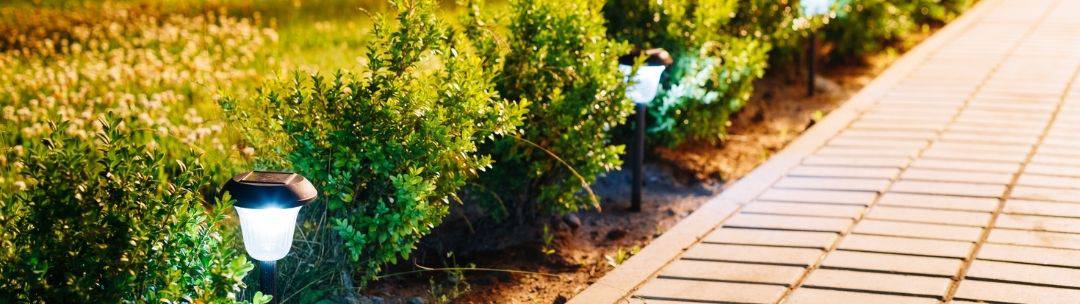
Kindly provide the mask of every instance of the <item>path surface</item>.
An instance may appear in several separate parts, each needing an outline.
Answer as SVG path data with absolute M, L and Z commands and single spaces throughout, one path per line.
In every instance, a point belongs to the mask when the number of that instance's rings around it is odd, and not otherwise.
M 997 302 L 1020 303 L 1080 303 L 1080 79 L 1080 0 L 986 0 L 904 56 L 863 91 L 784 150 L 573 299 L 571 303 L 950 303 Z

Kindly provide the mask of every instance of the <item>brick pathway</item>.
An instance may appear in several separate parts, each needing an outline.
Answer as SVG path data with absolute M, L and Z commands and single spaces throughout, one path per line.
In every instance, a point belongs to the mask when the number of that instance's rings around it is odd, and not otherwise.
M 1080 303 L 1080 79 L 1080 0 L 986 0 L 903 57 L 864 90 L 790 146 L 573 299 L 572 303 L 957 303 L 999 302 L 1012 303 Z

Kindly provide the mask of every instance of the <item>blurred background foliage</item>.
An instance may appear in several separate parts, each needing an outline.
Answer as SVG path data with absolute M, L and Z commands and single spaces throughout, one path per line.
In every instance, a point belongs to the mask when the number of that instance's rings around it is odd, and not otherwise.
M 293 252 L 282 264 L 283 300 L 304 303 L 355 297 L 356 291 L 387 266 L 407 258 L 419 239 L 440 223 L 452 204 L 479 205 L 495 218 L 529 218 L 590 208 L 596 203 L 586 186 L 598 175 L 618 168 L 624 147 L 613 139 L 631 110 L 614 59 L 632 48 L 665 47 L 677 61 L 664 75 L 662 92 L 649 106 L 651 141 L 668 145 L 697 141 L 723 143 L 728 117 L 741 108 L 764 73 L 798 73 L 808 33 L 816 30 L 827 62 L 858 62 L 863 56 L 896 47 L 907 35 L 921 34 L 952 19 L 972 4 L 970 0 L 839 0 L 826 16 L 802 16 L 796 0 L 662 0 L 525 0 L 460 3 L 419 0 L 392 3 L 380 0 L 119 0 L 115 1 L 11 0 L 0 5 L 0 302 L 60 302 L 104 299 L 108 302 L 233 302 L 251 298 L 250 265 L 242 251 L 230 205 L 218 202 L 220 183 L 237 172 L 254 168 L 295 170 L 309 176 L 327 195 L 304 211 Z

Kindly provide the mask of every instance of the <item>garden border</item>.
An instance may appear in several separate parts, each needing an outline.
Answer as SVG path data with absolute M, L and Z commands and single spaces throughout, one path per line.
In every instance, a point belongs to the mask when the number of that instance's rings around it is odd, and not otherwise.
M 783 176 L 791 168 L 799 164 L 803 158 L 824 144 L 833 135 L 855 120 L 860 112 L 864 111 L 892 87 L 904 78 L 923 61 L 946 43 L 954 39 L 1001 0 L 981 0 L 958 18 L 951 22 L 906 53 L 855 95 L 820 121 L 781 151 L 715 196 L 690 215 L 647 245 L 638 253 L 602 277 L 570 300 L 569 304 L 615 303 L 624 299 L 666 265 L 681 255 L 684 251 L 717 228 L 744 205 L 749 202 Z

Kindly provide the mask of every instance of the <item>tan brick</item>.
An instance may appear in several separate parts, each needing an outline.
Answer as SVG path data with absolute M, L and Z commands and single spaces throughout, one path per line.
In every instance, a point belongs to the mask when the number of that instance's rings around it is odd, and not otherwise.
M 877 115 L 877 117 L 871 116 L 865 116 L 861 117 L 856 120 L 857 123 L 870 123 L 890 125 L 904 124 L 911 125 L 923 125 L 938 126 L 942 128 L 949 123 L 950 117 L 892 117 Z
M 998 199 L 990 198 L 960 197 L 902 193 L 886 192 L 877 205 L 884 205 L 925 208 L 957 210 L 992 212 L 997 209 L 999 203 Z
M 1048 121 L 1051 113 L 1047 111 L 992 111 L 969 108 L 967 108 L 960 116 L 977 117 L 981 117 L 995 120 L 1018 121 Z
M 1080 233 L 1080 219 L 1042 216 L 1007 214 L 1001 214 L 997 220 L 996 227 L 1024 230 L 1075 233 Z
M 926 103 L 916 104 L 907 103 L 892 101 L 894 102 L 880 102 L 867 111 L 867 113 L 898 114 L 897 113 L 909 114 L 913 117 L 919 118 L 934 117 L 951 118 L 963 107 L 963 103 L 940 103 L 935 107 L 927 107 Z M 909 98 L 905 100 L 911 101 Z
M 1036 286 L 982 281 L 974 280 L 963 280 L 957 289 L 955 297 L 959 299 L 991 301 L 1014 303 L 1064 304 L 1075 304 L 1080 297 L 1080 290 Z
M 925 151 L 922 155 L 924 157 L 950 159 L 960 159 L 972 161 L 1014 162 L 1022 162 L 1027 158 L 1027 153 L 1018 153 L 987 150 L 964 149 L 956 148 L 941 148 L 935 145 Z
M 975 260 L 968 270 L 967 277 L 973 278 L 1014 282 L 1020 282 L 1076 288 L 1080 286 L 1080 269 L 1031 265 L 1005 262 Z
M 741 213 L 736 215 L 724 223 L 724 227 L 752 228 L 775 229 L 810 231 L 834 232 L 841 233 L 846 232 L 853 220 L 847 219 L 796 216 L 776 215 L 766 215 Z
M 798 288 L 785 303 L 794 304 L 827 304 L 848 303 L 871 304 L 935 304 L 940 302 L 936 300 L 928 298 L 868 293 L 809 288 Z
M 1056 248 L 1075 249 L 1080 250 L 1080 234 L 1061 233 L 1049 232 L 1029 231 L 1002 229 L 992 229 L 987 240 L 989 242 L 1002 244 L 1034 246 Z
M 919 274 L 941 276 L 953 276 L 958 272 L 962 264 L 962 259 L 940 258 L 891 254 L 862 252 L 838 250 L 829 253 L 821 265 L 825 267 L 870 270 L 897 273 Z
M 1033 136 L 1037 137 L 1042 133 L 1042 129 L 1032 128 L 1012 128 L 1007 125 L 989 125 L 977 123 L 965 122 L 961 122 L 948 125 L 947 132 L 958 132 L 982 134 L 989 136 L 993 136 L 999 134 L 1011 136 Z M 981 144 L 979 143 L 973 143 L 951 142 L 949 143 L 976 144 Z M 987 145 L 996 145 L 994 144 L 984 144 Z
M 1054 201 L 1080 203 L 1080 189 L 1067 189 L 1049 188 L 1026 186 L 1015 186 L 1010 196 L 1014 198 L 1036 200 Z
M 922 168 L 950 170 L 961 170 L 981 172 L 1016 173 L 1019 169 L 1021 163 L 1015 162 L 998 162 L 970 161 L 949 159 L 921 158 L 912 162 L 911 167 Z
M 1080 166 L 1075 166 L 1055 165 L 1045 164 L 1029 163 L 1025 168 L 1025 173 L 1029 173 L 1051 175 L 1073 177 L 1080 177 Z
M 957 142 L 934 142 L 929 149 L 938 149 L 951 150 L 970 151 L 974 153 L 984 153 L 988 152 L 993 153 L 1003 153 L 1011 155 L 1016 155 L 1025 156 L 1030 153 L 1031 148 L 1027 146 L 1007 146 L 992 144 Z M 1041 127 L 1038 129 L 1031 129 L 1035 136 L 1042 132 Z M 994 127 L 988 126 L 979 126 L 976 128 L 985 129 Z M 1014 128 L 1008 127 L 1004 127 L 1005 130 L 1015 130 Z M 949 127 L 954 127 L 955 125 Z
M 974 132 L 981 131 L 990 131 L 1003 133 L 1016 136 L 1038 136 L 1044 131 L 1040 128 L 1034 128 L 1030 127 L 1026 128 L 1017 128 L 1009 126 L 995 126 L 982 124 L 964 123 L 956 123 L 948 126 L 948 131 Z M 1029 149 L 1023 149 L 1026 151 Z
M 920 112 L 902 112 L 891 110 L 879 109 L 881 110 L 872 110 L 863 114 L 862 118 L 869 119 L 915 119 L 944 120 L 948 120 L 954 114 L 949 112 L 928 112 L 924 111 Z
M 881 156 L 904 157 L 913 157 L 918 153 L 919 149 L 915 148 L 905 149 L 899 149 L 891 147 L 861 147 L 839 146 L 825 146 L 816 151 L 815 155 L 844 156 L 842 155 L 853 156 Z
M 922 140 L 892 140 L 888 141 L 872 140 L 856 137 L 844 137 L 842 136 L 831 139 L 828 144 L 832 146 L 870 147 L 890 147 L 900 149 L 918 149 L 927 145 L 930 141 Z
M 935 182 L 904 180 L 900 180 L 893 184 L 889 191 L 899 192 L 942 195 L 966 196 L 983 197 L 999 197 L 1005 192 L 1005 186 L 999 185 L 943 182 Z
M 853 234 L 844 238 L 840 243 L 838 248 L 848 250 L 921 255 L 943 257 L 965 258 L 969 253 L 973 244 L 968 242 L 904 238 L 900 237 L 865 235 Z
M 635 298 L 631 297 L 633 298 L 624 299 L 625 302 L 616 302 L 616 304 L 700 304 L 700 302 L 679 301 L 675 300 L 667 300 L 649 299 Z
M 946 124 L 939 121 L 919 121 L 923 123 L 912 123 L 908 120 L 899 121 L 893 120 L 859 120 L 851 124 L 850 128 L 862 130 L 899 130 L 922 131 L 928 130 L 933 131 L 943 130 Z
M 1045 123 L 1020 121 L 1007 121 L 980 120 L 970 119 L 965 121 L 957 121 L 952 124 L 957 125 L 977 126 L 992 127 L 1005 127 L 1017 129 L 1036 129 L 1040 131 L 1045 127 Z
M 692 246 L 683 254 L 682 258 L 715 261 L 726 261 L 777 264 L 799 266 L 810 266 L 825 252 L 821 249 L 761 246 L 700 243 Z
M 1042 154 L 1056 155 L 1061 156 L 1076 157 L 1080 157 L 1080 149 L 1077 147 L 1064 146 L 1056 145 L 1044 145 L 1039 146 L 1037 153 Z M 1073 138 L 1072 141 L 1080 141 L 1080 139 Z M 1074 130 L 1069 130 L 1069 132 L 1077 132 Z M 1052 133 L 1047 136 L 1052 136 L 1053 130 Z
M 873 202 L 877 195 L 876 193 L 868 192 L 842 191 L 814 190 L 780 189 L 768 189 L 757 198 L 760 200 L 794 202 L 820 203 L 837 204 L 868 205 Z
M 1061 147 L 1074 148 L 1080 145 L 1078 145 L 1075 139 L 1064 137 L 1046 137 L 1042 143 L 1042 145 L 1060 146 Z M 1075 132 L 1077 129 L 1074 125 L 1068 128 L 1070 132 Z M 1059 125 L 1054 128 L 1059 128 L 1063 126 Z M 1061 130 L 1057 132 L 1062 132 Z
M 861 156 L 857 157 L 853 156 L 835 156 L 813 155 L 805 158 L 802 163 L 808 165 L 836 165 L 876 167 L 881 167 L 898 168 L 906 166 L 911 160 L 906 157 L 883 157 Z
M 863 167 L 827 166 L 808 166 L 800 165 L 788 172 L 788 176 L 826 177 L 868 178 L 891 179 L 895 177 L 901 171 L 897 168 Z
M 989 222 L 991 214 L 983 212 L 978 212 L 914 208 L 894 207 L 880 205 L 872 208 L 866 218 L 875 219 L 942 224 L 959 225 L 964 225 L 976 227 L 985 227 Z
M 846 205 L 803 203 L 775 202 L 763 201 L 755 201 L 743 207 L 742 212 L 788 215 L 794 215 L 817 216 L 855 218 L 859 217 L 862 212 L 867 208 L 862 206 Z
M 986 172 L 966 171 L 944 170 L 917 168 L 910 168 L 901 175 L 901 179 L 908 180 L 937 181 L 952 182 L 966 182 L 975 183 L 998 184 L 1004 185 L 1010 183 L 1012 178 L 1012 174 L 1004 173 Z
M 982 228 L 971 227 L 916 223 L 875 220 L 869 219 L 859 222 L 854 229 L 854 233 L 905 237 L 938 239 L 975 242 L 979 240 L 982 232 Z
M 951 283 L 950 279 L 945 278 L 892 274 L 826 269 L 818 269 L 810 273 L 803 285 L 809 287 L 823 287 L 840 288 L 852 290 L 879 291 L 914 295 L 943 296 Z
M 689 260 L 677 260 L 670 264 L 661 271 L 660 276 L 666 278 L 697 279 L 706 280 L 740 282 L 771 284 L 780 284 L 789 286 L 801 277 L 805 269 L 800 267 L 752 264 Z
M 1080 166 L 1080 159 L 1074 157 L 1057 155 L 1038 153 L 1031 159 L 1033 163 L 1049 164 L 1054 165 Z
M 1076 268 L 1080 268 L 1080 250 L 1062 249 L 1021 246 L 1005 245 L 999 244 L 987 243 L 982 245 L 978 253 L 977 257 L 981 259 L 1017 262 L 1053 266 L 1060 266 Z
M 1072 203 L 1052 202 L 1015 199 L 1007 201 L 1002 212 L 1013 214 L 1038 215 L 1072 217 L 1080 218 L 1080 205 Z
M 956 121 L 958 122 L 971 123 L 989 123 L 1000 122 L 1005 121 L 1010 119 L 990 118 L 992 117 L 981 116 L 961 115 L 961 117 L 958 117 Z M 1045 126 L 1045 121 L 1031 121 L 1011 120 L 1017 123 L 1014 124 L 1021 127 L 1033 127 L 1037 125 L 1041 125 Z M 999 141 L 1005 143 L 1027 143 L 1023 141 L 1022 142 L 1022 138 L 1011 138 L 1011 141 Z
M 838 236 L 834 233 L 828 232 L 775 231 L 765 230 L 721 228 L 708 235 L 704 240 L 709 242 L 731 244 L 741 244 L 754 245 L 817 248 L 826 249 L 831 246 Z
M 927 140 L 937 137 L 937 132 L 932 130 L 916 131 L 918 130 L 869 130 L 847 129 L 841 133 L 841 136 L 863 137 L 872 138 L 876 140 L 906 139 Z
M 772 303 L 778 300 L 788 288 L 774 285 L 751 284 L 671 279 L 659 278 L 650 281 L 642 286 L 634 295 L 648 300 L 654 298 L 673 300 L 709 301 L 747 303 Z
M 1007 145 L 1014 145 L 1018 146 L 1027 145 L 1034 145 L 1039 138 L 1035 136 L 1009 136 L 1000 134 L 992 135 L 953 131 L 950 132 L 944 132 L 941 138 L 942 141 L 971 142 L 976 143 L 989 143 Z
M 1016 184 L 1022 185 L 1044 187 L 1059 188 L 1080 189 L 1080 178 L 1074 177 L 1051 176 L 1047 175 L 1029 174 L 1022 174 Z
M 874 192 L 883 190 L 889 184 L 889 180 L 883 179 L 845 178 L 802 177 L 786 177 L 779 180 L 774 186 L 776 188 L 799 189 L 824 190 L 870 191 Z
M 920 112 L 916 113 L 908 112 L 901 112 L 893 110 L 889 111 L 883 109 L 879 110 L 873 110 L 863 114 L 862 118 L 867 119 L 872 119 L 876 120 L 879 119 L 890 120 L 913 119 L 939 121 L 947 121 L 954 114 L 949 112 Z

